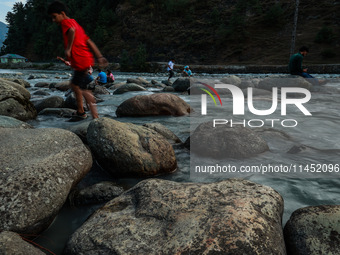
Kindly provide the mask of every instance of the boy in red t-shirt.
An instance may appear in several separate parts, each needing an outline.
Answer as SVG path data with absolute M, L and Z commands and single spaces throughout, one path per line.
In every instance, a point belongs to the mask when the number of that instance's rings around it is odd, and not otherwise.
M 97 111 L 95 99 L 89 87 L 89 85 L 93 80 L 92 76 L 88 74 L 88 70 L 93 65 L 94 61 L 93 52 L 99 63 L 99 65 L 104 67 L 108 64 L 106 59 L 102 55 L 97 47 L 91 39 L 86 34 L 84 30 L 74 19 L 70 19 L 66 14 L 66 6 L 62 3 L 58 1 L 53 1 L 48 8 L 48 14 L 52 17 L 52 21 L 60 25 L 61 25 L 64 41 L 65 55 L 68 62 L 59 57 L 58 59 L 63 60 L 66 65 L 70 65 L 74 70 L 74 74 L 71 83 L 71 87 L 75 94 L 78 108 L 75 115 L 81 118 L 88 118 L 83 107 L 83 97 L 84 97 L 90 109 L 92 116 L 94 119 L 99 117 Z

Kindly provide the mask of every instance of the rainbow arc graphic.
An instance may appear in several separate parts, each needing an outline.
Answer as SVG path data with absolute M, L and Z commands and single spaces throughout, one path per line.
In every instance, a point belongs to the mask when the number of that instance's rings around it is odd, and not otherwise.
M 203 94 L 202 95 L 201 109 L 202 115 L 206 115 L 207 113 L 207 105 L 206 96 L 207 95 Z M 202 86 L 203 85 L 212 91 L 217 97 L 219 101 L 221 106 L 222 106 L 222 102 L 220 97 L 216 90 L 211 86 L 207 84 L 201 82 Z M 204 88 L 200 88 L 201 90 L 205 92 L 213 99 L 215 106 L 217 106 L 217 103 L 214 96 L 213 95 L 210 91 Z

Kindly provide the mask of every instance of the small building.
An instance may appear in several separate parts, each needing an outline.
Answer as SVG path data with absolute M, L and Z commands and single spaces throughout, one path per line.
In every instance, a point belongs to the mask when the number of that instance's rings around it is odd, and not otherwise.
M 17 54 L 5 54 L 7 55 L 0 56 L 0 63 L 19 63 L 28 61 L 26 59 L 26 58 Z

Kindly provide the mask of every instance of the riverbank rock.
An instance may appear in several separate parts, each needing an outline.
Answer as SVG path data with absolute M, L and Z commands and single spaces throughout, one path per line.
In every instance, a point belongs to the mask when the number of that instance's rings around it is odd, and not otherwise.
M 267 254 L 285 255 L 285 249 L 281 224 L 281 220 L 283 209 L 283 198 L 271 188 L 243 180 L 231 179 L 220 182 L 207 184 L 197 183 L 181 183 L 156 179 L 141 181 L 134 187 L 117 198 L 111 201 L 92 215 L 71 237 L 65 249 L 65 254 L 89 254 L 94 251 L 100 254 L 135 254 L 137 249 L 139 254 L 256 254 L 260 255 Z
M 71 132 L 61 129 L 44 128 L 38 129 L 14 129 L 2 128 L 0 134 L 0 139 L 1 143 L 0 150 L 0 167 L 1 171 L 0 180 L 0 230 L 7 230 L 19 233 L 38 233 L 48 226 L 63 205 L 67 198 L 69 192 L 73 186 L 82 179 L 92 166 L 92 158 L 90 152 L 76 135 Z
M 98 85 L 96 85 L 94 90 L 93 93 L 95 96 L 98 95 L 109 95 L 110 93 L 106 87 Z
M 65 82 L 61 82 L 54 84 L 54 88 L 61 91 L 66 91 L 70 89 L 70 81 L 63 81 Z
M 75 109 L 65 108 L 45 108 L 39 112 L 39 115 L 52 115 L 60 117 L 70 118 L 75 111 L 73 110 Z
M 184 92 L 188 90 L 191 85 L 191 79 L 189 78 L 179 78 L 177 79 L 176 79 L 174 83 L 173 82 L 172 86 L 176 92 Z
M 64 99 L 62 97 L 58 96 L 53 96 L 37 101 L 33 102 L 34 105 L 38 113 L 42 111 L 43 109 L 50 108 L 60 108 L 64 107 L 65 103 Z
M 18 234 L 13 232 L 7 231 L 2 231 L 4 232 L 0 232 L 0 254 L 7 255 L 28 255 L 26 254 L 33 255 L 45 255 L 45 253 L 40 250 L 22 239 Z
M 190 137 L 190 150 L 198 155 L 215 158 L 248 158 L 269 150 L 267 143 L 256 133 L 249 128 L 238 125 L 231 126 L 226 124 L 213 126 L 213 122 L 207 122 L 199 125 Z
M 17 128 L 28 129 L 33 128 L 33 127 L 25 122 L 21 121 L 11 117 L 0 115 L 0 128 Z
M 164 115 L 179 116 L 188 115 L 191 111 L 191 106 L 182 99 L 176 95 L 167 93 L 156 93 L 158 94 L 144 95 L 139 95 L 129 99 L 125 101 L 119 105 L 116 111 L 116 115 L 119 117 L 129 116 L 131 117 L 146 116 L 159 116 Z
M 308 255 L 331 254 L 340 254 L 340 205 L 323 205 L 319 206 L 313 206 L 299 209 L 294 212 L 285 226 L 284 231 L 288 255 Z
M 145 88 L 135 83 L 129 83 L 125 84 L 116 89 L 113 93 L 113 95 L 121 94 L 132 91 L 148 91 Z
M 127 80 L 127 84 L 132 83 L 132 84 L 136 84 L 142 86 L 146 86 L 150 84 L 148 81 L 141 77 L 139 77 L 135 79 L 133 78 L 128 78 Z
M 16 83 L 2 79 L 0 77 L 0 115 L 8 116 L 24 121 L 36 118 L 37 112 L 34 106 L 30 101 L 31 96 L 28 90 Z
M 239 76 L 234 75 L 230 75 L 230 76 L 224 78 L 220 80 L 223 84 L 229 84 L 234 85 L 238 87 L 239 87 L 242 82 L 241 78 L 237 77 Z
M 23 79 L 11 78 L 3 78 L 6 80 L 14 82 L 24 87 L 25 88 L 30 88 L 31 86 L 29 82 Z
M 301 77 L 297 76 L 288 76 L 284 77 L 279 77 L 275 78 L 269 77 L 261 80 L 258 85 L 258 88 L 267 90 L 272 91 L 272 88 L 275 87 L 279 88 L 284 87 L 295 87 L 304 88 L 310 90 L 313 88 L 312 84 L 310 83 L 305 79 Z
M 91 122 L 88 128 L 87 139 L 89 145 L 97 160 L 101 166 L 111 172 L 113 175 L 133 177 L 140 176 L 153 176 L 159 174 L 173 172 L 177 167 L 177 163 L 173 149 L 170 143 L 161 135 L 155 131 L 148 128 L 128 123 L 123 123 L 107 118 L 100 118 Z
M 50 84 L 51 83 L 45 82 L 39 82 L 35 84 L 34 87 L 39 88 L 49 88 Z
M 101 203 L 107 202 L 117 197 L 123 193 L 125 189 L 112 182 L 107 181 L 98 183 L 95 184 L 90 186 L 83 189 L 77 189 L 71 192 L 70 195 L 70 199 L 72 204 L 79 205 L 100 204 Z

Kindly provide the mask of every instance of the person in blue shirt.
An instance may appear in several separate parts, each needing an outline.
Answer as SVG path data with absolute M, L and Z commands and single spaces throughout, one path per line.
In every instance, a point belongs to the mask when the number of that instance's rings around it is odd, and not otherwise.
M 105 85 L 107 82 L 107 76 L 105 72 L 100 69 L 99 68 L 99 73 L 97 78 L 96 79 L 96 84 L 101 85 Z
M 182 71 L 183 75 L 183 76 L 190 77 L 192 76 L 192 73 L 189 67 L 190 66 L 185 66 L 183 72 Z

